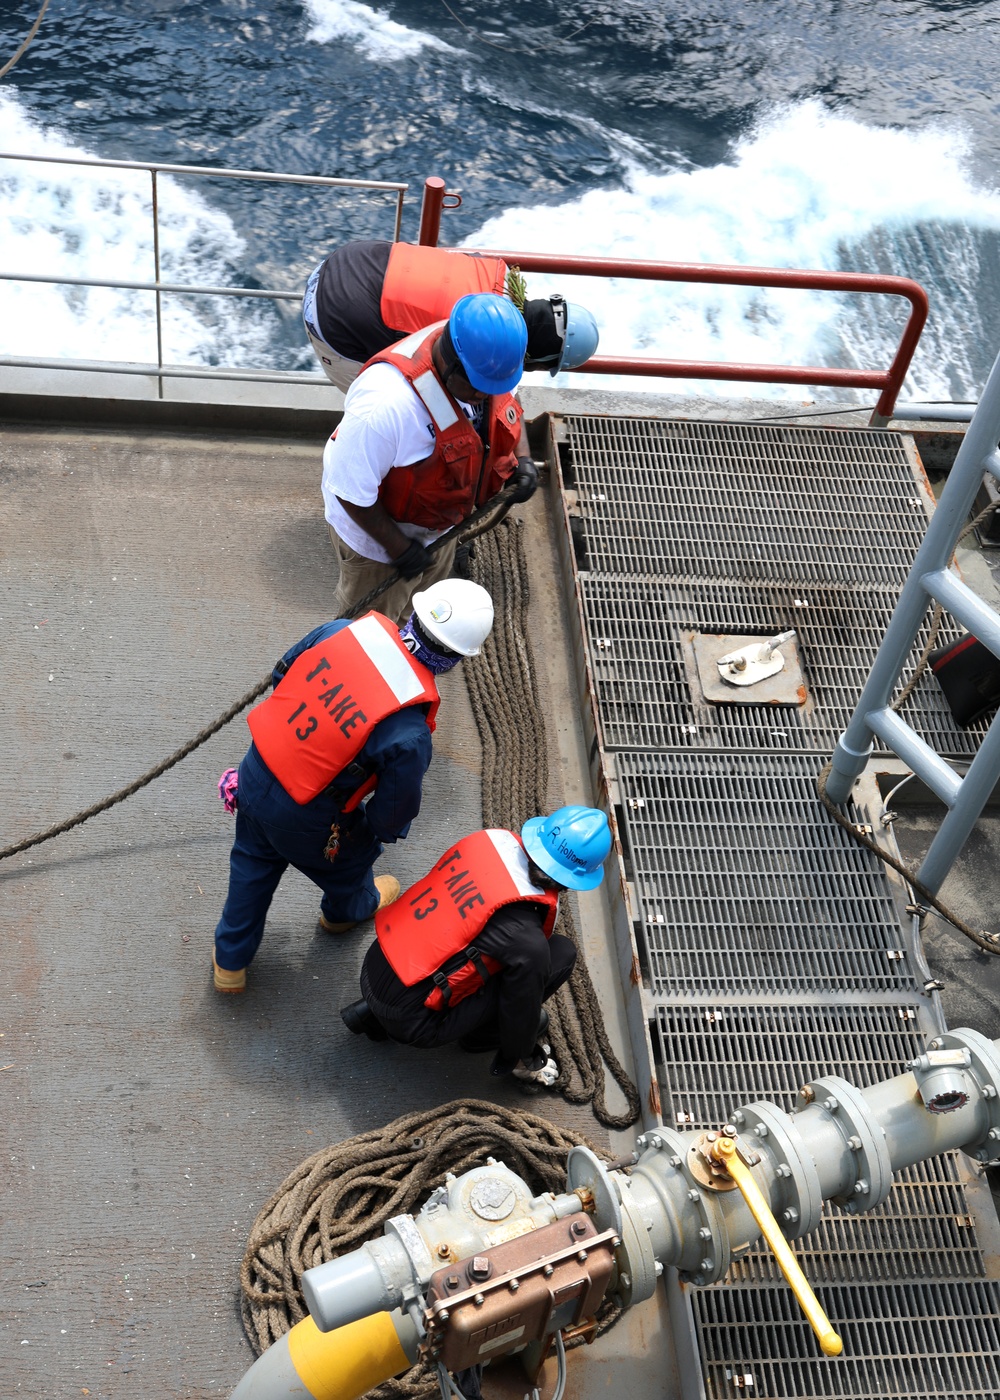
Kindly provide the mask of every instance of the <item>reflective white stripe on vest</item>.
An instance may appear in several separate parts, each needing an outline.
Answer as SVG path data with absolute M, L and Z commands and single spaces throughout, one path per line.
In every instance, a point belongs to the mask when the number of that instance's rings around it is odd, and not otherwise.
M 413 359 L 426 337 L 426 327 L 413 333 L 389 347 L 394 355 Z
M 425 688 L 392 639 L 374 617 L 366 617 L 350 625 L 350 631 L 400 703 L 405 704 L 421 694 Z
M 413 380 L 412 386 L 426 406 L 439 430 L 445 430 L 458 420 L 458 415 L 436 375 L 431 369 Z
M 486 833 L 506 867 L 520 895 L 535 899 L 541 892 L 531 882 L 528 875 L 528 861 L 526 853 L 514 835 L 510 831 L 499 829 L 488 829 Z

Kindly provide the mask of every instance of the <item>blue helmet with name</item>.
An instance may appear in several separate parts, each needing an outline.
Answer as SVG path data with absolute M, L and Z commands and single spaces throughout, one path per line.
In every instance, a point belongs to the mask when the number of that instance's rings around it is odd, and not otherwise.
M 475 390 L 491 395 L 507 393 L 514 389 L 521 378 L 527 342 L 527 330 L 523 316 L 511 301 L 495 293 L 474 293 L 461 297 L 451 311 L 447 329 L 466 378 Z
M 550 877 L 566 887 L 583 891 L 596 888 L 603 881 L 603 865 L 611 849 L 612 839 L 607 815 L 599 809 L 570 804 L 547 816 L 531 818 L 524 823 L 520 834 L 528 856 Z

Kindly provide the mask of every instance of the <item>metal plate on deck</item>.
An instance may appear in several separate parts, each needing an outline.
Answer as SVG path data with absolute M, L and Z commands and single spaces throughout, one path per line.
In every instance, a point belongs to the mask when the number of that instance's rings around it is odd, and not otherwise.
M 748 652 L 768 640 L 768 634 L 712 634 L 690 633 L 685 640 L 692 646 L 697 676 L 703 698 L 710 703 L 786 706 L 800 706 L 806 703 L 807 695 L 802 668 L 794 638 L 784 641 L 775 653 L 783 663 L 774 673 L 743 687 L 726 678 L 727 668 L 719 663 L 727 657 Z

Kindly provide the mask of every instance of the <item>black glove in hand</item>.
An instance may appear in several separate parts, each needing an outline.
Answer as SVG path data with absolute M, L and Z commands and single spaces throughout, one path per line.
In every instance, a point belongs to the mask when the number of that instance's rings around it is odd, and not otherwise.
M 538 469 L 534 461 L 529 457 L 518 457 L 513 479 L 514 489 L 512 493 L 512 500 L 516 503 L 526 502 L 534 493 L 538 484 Z
M 516 1058 L 512 1059 L 505 1057 L 502 1051 L 498 1050 L 495 1055 L 490 1067 L 490 1076 L 499 1077 L 511 1074 L 519 1062 Z
M 559 1069 L 548 1044 L 541 1043 L 536 1045 L 530 1057 L 523 1060 L 512 1071 L 513 1075 L 521 1084 L 529 1086 L 536 1092 L 538 1087 L 551 1088 L 559 1077 Z
M 433 558 L 430 552 L 418 540 L 413 540 L 402 554 L 391 561 L 393 565 L 405 579 L 411 579 L 420 575 L 430 568 Z
M 543 1068 L 550 1056 L 550 1048 L 548 1044 L 536 1043 L 531 1053 L 520 1062 L 523 1069 L 534 1072 Z

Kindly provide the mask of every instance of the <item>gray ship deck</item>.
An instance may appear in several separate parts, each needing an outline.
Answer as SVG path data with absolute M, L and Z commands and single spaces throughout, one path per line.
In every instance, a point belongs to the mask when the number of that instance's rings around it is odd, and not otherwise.
M 553 755 L 551 804 L 593 796 L 614 806 L 622 850 L 622 881 L 579 903 L 580 926 L 616 1044 L 633 1063 L 648 1108 L 681 1125 L 716 1124 L 740 1097 L 787 1097 L 811 1072 L 840 1072 L 866 1083 L 895 1071 L 946 1017 L 996 1036 L 998 973 L 955 935 L 929 925 L 926 953 L 946 992 L 933 993 L 895 882 L 829 825 L 812 783 L 839 730 L 921 529 L 930 497 L 914 451 L 902 438 L 760 427 L 704 429 L 568 411 L 535 429 L 552 448 L 550 492 L 522 510 L 533 573 L 532 617 Z M 0 1070 L 5 1109 L 0 1346 L 4 1395 L 224 1397 L 253 1359 L 238 1316 L 238 1268 L 248 1229 L 263 1202 L 295 1164 L 326 1143 L 453 1098 L 497 1096 L 602 1141 L 591 1115 L 553 1098 L 528 1101 L 488 1080 L 481 1058 L 373 1045 L 348 1035 L 336 1012 L 353 995 L 369 929 L 336 940 L 315 933 L 316 891 L 294 874 L 282 882 L 244 998 L 219 998 L 210 987 L 211 937 L 226 887 L 231 826 L 214 792 L 219 773 L 243 754 L 246 732 L 240 719 L 152 786 L 81 828 L 1 865 L 7 969 Z M 17 403 L 29 420 L 5 428 L 0 466 L 0 613 L 6 638 L 2 845 L 38 830 L 120 786 L 171 751 L 261 677 L 288 644 L 329 613 L 336 575 L 317 492 L 323 414 L 278 417 L 188 413 L 135 404 L 115 422 L 65 422 Z M 1000 1246 L 988 1190 L 963 1159 L 917 1167 L 871 1221 L 834 1212 L 799 1254 L 846 1338 L 843 1363 L 818 1362 L 788 1294 L 763 1254 L 751 1253 L 725 1285 L 643 1307 L 571 1365 L 573 1393 L 694 1394 L 693 1364 L 711 1395 L 807 1396 L 1000 1394 L 987 1373 Z M 799 630 L 814 686 L 802 713 L 711 708 L 694 698 L 684 637 L 689 631 L 767 633 L 798 601 Z M 425 807 L 412 836 L 382 860 L 406 884 L 447 840 L 480 824 L 478 739 L 460 673 L 447 677 Z M 996 917 L 992 821 L 987 817 L 945 892 L 986 926 Z M 929 738 L 956 760 L 972 750 L 927 682 L 914 703 Z M 904 849 L 924 842 L 934 815 L 918 805 L 896 825 Z M 934 1313 L 919 1340 L 904 1321 Z

